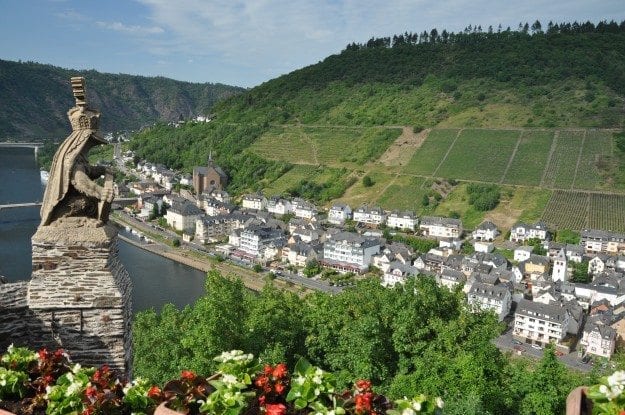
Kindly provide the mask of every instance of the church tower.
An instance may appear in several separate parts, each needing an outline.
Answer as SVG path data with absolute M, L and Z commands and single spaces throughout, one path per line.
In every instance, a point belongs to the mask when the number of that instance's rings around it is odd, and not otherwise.
M 567 259 L 564 248 L 562 248 L 557 255 L 554 262 L 552 273 L 552 279 L 554 282 L 559 281 L 568 281 L 567 268 Z

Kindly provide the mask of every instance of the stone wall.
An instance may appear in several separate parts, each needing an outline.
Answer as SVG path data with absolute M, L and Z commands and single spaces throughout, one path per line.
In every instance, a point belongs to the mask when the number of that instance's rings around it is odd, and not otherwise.
M 33 270 L 32 279 L 27 283 L 8 284 L 0 285 L 0 293 L 4 299 L 0 304 L 0 339 L 7 337 L 15 344 L 27 344 L 32 347 L 64 348 L 76 362 L 94 366 L 107 364 L 114 369 L 129 372 L 131 361 L 131 285 L 129 276 L 117 257 L 117 231 L 109 225 L 97 228 L 70 228 L 40 227 L 32 239 Z

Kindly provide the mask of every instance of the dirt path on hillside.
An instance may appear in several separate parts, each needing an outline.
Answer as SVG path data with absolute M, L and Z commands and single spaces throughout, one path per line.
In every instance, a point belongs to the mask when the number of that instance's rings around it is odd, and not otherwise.
M 404 126 L 402 129 L 402 133 L 389 147 L 383 155 L 379 158 L 378 163 L 388 166 L 399 166 L 406 165 L 410 160 L 418 148 L 420 148 L 427 137 L 431 129 L 426 129 L 417 134 L 415 134 L 412 127 Z
M 484 216 L 484 220 L 489 220 L 495 224 L 499 229 L 510 229 L 517 222 L 523 211 L 524 210 L 518 209 L 512 209 L 510 201 L 502 201 L 498 207 L 493 211 L 489 212 Z

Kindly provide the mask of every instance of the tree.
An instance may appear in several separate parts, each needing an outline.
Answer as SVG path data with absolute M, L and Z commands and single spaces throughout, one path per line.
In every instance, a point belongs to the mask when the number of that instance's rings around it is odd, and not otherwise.
M 175 238 L 172 242 L 172 246 L 175 247 L 180 247 L 181 243 L 179 239 L 177 238 Z
M 369 187 L 373 186 L 374 182 L 369 175 L 365 175 L 362 180 L 363 186 L 365 187 Z
M 571 277 L 571 281 L 577 283 L 588 283 L 592 281 L 592 277 L 589 274 L 588 270 L 589 264 L 589 260 L 585 260 L 580 263 L 578 263 L 571 261 L 568 263 L 572 268 L 573 271 Z
M 152 209 L 148 218 L 149 221 L 153 220 L 157 217 L 159 216 L 159 211 L 158 204 L 156 203 L 154 203 Z

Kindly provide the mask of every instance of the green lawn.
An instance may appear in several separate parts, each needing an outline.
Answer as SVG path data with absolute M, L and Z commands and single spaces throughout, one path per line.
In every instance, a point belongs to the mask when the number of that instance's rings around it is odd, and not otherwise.
M 406 166 L 403 172 L 408 174 L 427 175 L 432 175 L 452 143 L 458 134 L 458 129 L 433 129 L 430 133 L 422 145 L 415 153 L 412 158 Z
M 492 182 L 497 182 L 501 179 L 518 139 L 520 132 L 515 130 L 463 130 L 458 139 L 435 176 L 450 178 L 461 178 L 465 180 L 476 180 Z
M 434 215 L 449 217 L 455 213 L 459 215 L 465 229 L 473 229 L 483 221 L 486 212 L 477 211 L 473 206 L 469 205 L 466 190 L 467 184 L 462 184 L 454 188 L 454 189 L 437 207 L 434 212 Z
M 553 131 L 523 131 L 517 151 L 503 180 L 504 183 L 513 184 L 532 185 L 539 186 L 548 157 L 553 138 Z

